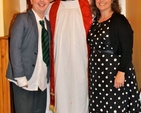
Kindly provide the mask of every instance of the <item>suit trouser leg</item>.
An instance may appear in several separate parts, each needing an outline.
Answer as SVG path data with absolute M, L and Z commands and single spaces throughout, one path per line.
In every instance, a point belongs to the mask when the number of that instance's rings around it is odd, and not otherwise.
M 38 91 L 28 91 L 23 89 L 19 87 L 13 83 L 12 82 L 13 96 L 15 111 L 17 113 L 45 113 L 46 105 L 46 99 L 47 93 L 46 95 L 46 90 L 42 91 L 39 88 Z

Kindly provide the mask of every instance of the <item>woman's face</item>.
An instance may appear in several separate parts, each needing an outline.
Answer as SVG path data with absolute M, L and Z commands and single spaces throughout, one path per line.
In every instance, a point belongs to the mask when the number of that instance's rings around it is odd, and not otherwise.
M 101 11 L 99 12 L 105 11 L 109 11 L 113 9 L 111 9 L 111 5 L 113 1 L 114 0 L 95 0 L 97 8 Z

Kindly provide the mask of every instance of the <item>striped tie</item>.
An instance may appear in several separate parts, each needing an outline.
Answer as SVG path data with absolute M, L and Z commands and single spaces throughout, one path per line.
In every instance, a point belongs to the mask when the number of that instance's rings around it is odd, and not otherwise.
M 41 21 L 39 21 L 42 27 L 41 37 L 42 39 L 42 48 L 43 60 L 46 64 L 48 67 L 49 63 L 49 40 L 48 31 L 45 29 L 44 22 L 42 19 Z

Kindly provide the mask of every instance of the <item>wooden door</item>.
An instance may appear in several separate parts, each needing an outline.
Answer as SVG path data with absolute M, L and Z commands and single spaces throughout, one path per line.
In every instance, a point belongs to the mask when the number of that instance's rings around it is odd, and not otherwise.
M 137 78 L 137 80 L 139 88 L 141 88 L 141 0 L 126 0 L 126 15 L 128 19 L 131 24 L 132 27 L 134 31 L 134 41 L 133 56 L 133 63 L 135 67 Z M 126 45 L 126 42 L 125 43 Z
M 11 100 L 10 96 L 11 98 L 10 91 L 10 86 L 8 80 L 6 78 L 6 72 L 8 61 L 8 37 L 0 37 L 0 113 L 11 113 Z

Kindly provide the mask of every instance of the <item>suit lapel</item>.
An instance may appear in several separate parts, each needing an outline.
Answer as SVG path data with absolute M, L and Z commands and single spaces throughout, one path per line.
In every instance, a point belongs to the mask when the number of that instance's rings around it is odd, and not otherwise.
M 33 26 L 34 26 L 35 36 L 37 36 L 37 40 L 38 38 L 38 28 L 36 23 L 36 19 L 34 14 L 32 10 L 29 10 L 28 12 L 31 18 Z

